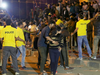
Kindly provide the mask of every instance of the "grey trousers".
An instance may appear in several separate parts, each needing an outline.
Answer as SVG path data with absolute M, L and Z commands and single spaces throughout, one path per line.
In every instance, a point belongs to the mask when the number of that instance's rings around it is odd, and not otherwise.
M 68 55 L 68 51 L 66 47 L 62 47 L 61 54 L 60 55 L 60 59 L 61 61 L 60 65 L 62 65 L 66 67 L 69 67 L 69 60 Z M 65 66 L 64 64 L 65 61 Z
M 2 74 L 7 73 L 6 68 L 7 63 L 7 59 L 9 55 L 9 52 L 12 58 L 13 66 L 13 67 L 15 71 L 15 72 L 19 72 L 18 67 L 17 59 L 16 54 L 16 48 L 12 47 L 7 47 L 6 45 L 3 49 L 3 58 L 2 62 L 3 60 L 2 69 Z
M 43 72 L 46 60 L 47 54 L 47 48 L 45 47 L 38 47 L 38 49 L 40 53 L 41 58 L 40 65 L 40 72 Z
M 94 36 L 93 47 L 93 56 L 96 56 L 97 55 L 98 47 L 99 39 L 100 41 L 100 36 Z
M 2 66 L 2 50 L 0 50 L 0 66 Z

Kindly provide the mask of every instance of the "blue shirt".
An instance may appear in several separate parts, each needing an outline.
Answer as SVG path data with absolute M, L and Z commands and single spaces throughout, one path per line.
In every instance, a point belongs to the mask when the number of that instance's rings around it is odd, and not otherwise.
M 47 27 L 44 27 L 42 31 L 38 40 L 38 47 L 47 47 L 46 41 L 46 37 L 49 36 L 50 29 L 49 26 L 45 26 Z

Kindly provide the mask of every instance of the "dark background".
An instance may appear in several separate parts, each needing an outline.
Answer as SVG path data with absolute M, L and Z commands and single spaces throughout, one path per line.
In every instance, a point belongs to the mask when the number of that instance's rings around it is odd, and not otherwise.
M 45 6 L 46 8 L 46 4 L 54 4 L 52 3 L 57 4 L 58 2 L 58 0 L 3 0 L 3 2 L 7 3 L 7 9 L 6 7 L 7 12 L 11 15 L 10 16 L 14 15 L 15 18 L 19 18 L 22 19 L 20 18 L 24 19 L 29 18 L 29 15 L 30 9 L 34 9 L 36 5 L 37 6 L 38 6 L 42 8 L 43 10 Z

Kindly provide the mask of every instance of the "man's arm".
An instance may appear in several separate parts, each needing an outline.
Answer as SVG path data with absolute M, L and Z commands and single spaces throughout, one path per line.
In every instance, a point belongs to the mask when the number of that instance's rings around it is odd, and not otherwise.
M 0 41 L 2 41 L 2 38 L 0 38 Z
M 99 15 L 98 11 L 95 16 L 91 19 L 89 20 L 92 21 Z
M 77 32 L 78 28 L 76 28 L 72 34 L 71 32 L 71 36 L 72 36 Z
M 54 41 L 48 36 L 45 38 L 53 43 L 58 45 L 59 43 L 55 41 Z
M 25 41 L 19 37 L 16 37 L 16 42 L 18 40 L 24 42 L 25 44 Z

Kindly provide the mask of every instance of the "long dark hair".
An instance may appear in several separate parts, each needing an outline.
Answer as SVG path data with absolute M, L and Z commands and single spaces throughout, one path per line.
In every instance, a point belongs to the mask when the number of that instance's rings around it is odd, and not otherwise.
M 56 32 L 61 30 L 60 26 L 56 26 L 52 28 L 50 32 L 50 36 L 52 37 L 53 36 L 57 36 L 54 34 L 58 33 Z

